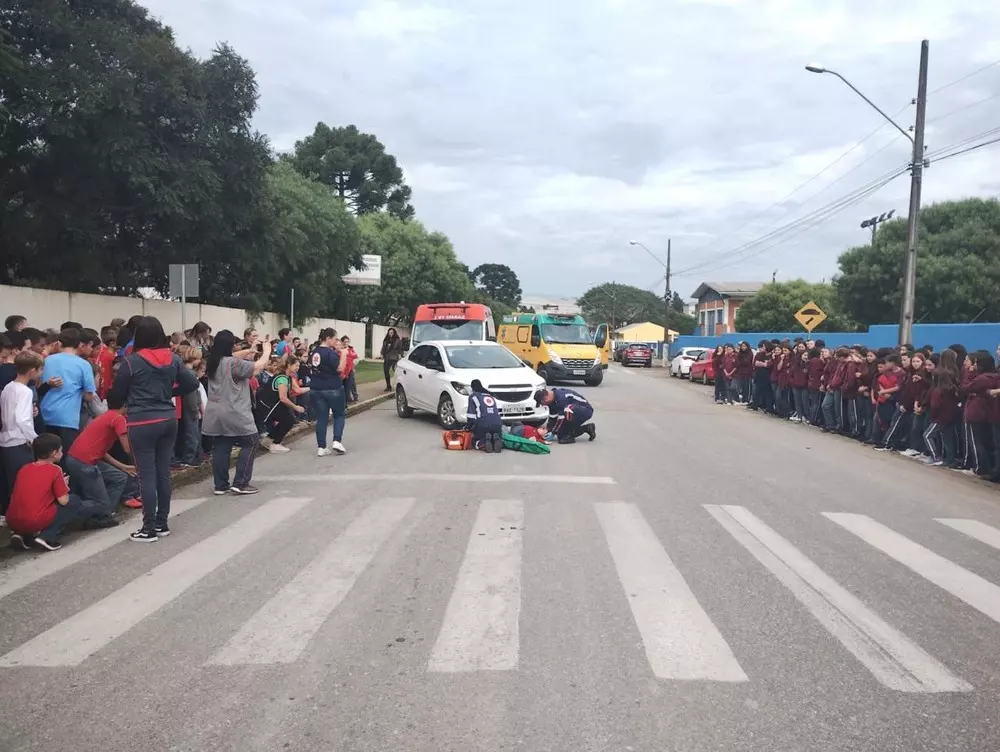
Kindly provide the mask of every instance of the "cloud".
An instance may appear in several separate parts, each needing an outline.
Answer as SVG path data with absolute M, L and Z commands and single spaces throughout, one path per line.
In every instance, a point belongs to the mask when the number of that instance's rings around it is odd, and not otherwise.
M 767 279 L 776 267 L 779 277 L 831 278 L 840 252 L 867 239 L 859 221 L 889 209 L 906 214 L 908 181 L 905 175 L 785 242 L 743 246 L 787 223 L 823 209 L 909 162 L 909 143 L 835 77 L 804 72 L 809 61 L 837 69 L 907 128 L 912 121 L 920 38 L 931 38 L 928 154 L 1000 125 L 1000 64 L 968 77 L 969 73 L 1000 59 L 1000 5 L 974 0 L 912 0 L 902 14 L 897 2 L 849 0 L 827 5 L 790 0 L 618 0 L 491 3 L 473 0 L 287 0 L 279 6 L 260 0 L 201 3 L 178 0 L 146 0 L 146 5 L 174 29 L 179 43 L 204 56 L 219 41 L 229 41 L 257 70 L 262 95 L 256 124 L 279 149 L 288 149 L 317 123 L 352 124 L 377 135 L 406 169 L 419 219 L 450 236 L 463 260 L 473 267 L 488 260 L 509 263 L 521 277 L 523 289 L 572 296 L 607 277 L 647 287 L 661 284 L 662 266 L 626 241 L 637 238 L 663 257 L 671 237 L 678 289 L 686 293 L 705 277 Z M 998 192 L 995 150 L 986 149 L 930 166 L 924 184 L 925 202 Z

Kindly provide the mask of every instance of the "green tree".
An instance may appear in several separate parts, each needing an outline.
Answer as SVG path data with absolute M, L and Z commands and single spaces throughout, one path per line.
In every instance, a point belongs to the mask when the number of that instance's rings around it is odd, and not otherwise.
M 328 186 L 359 216 L 384 210 L 394 217 L 405 220 L 413 217 L 414 211 L 410 203 L 411 189 L 404 181 L 403 173 L 394 156 L 387 153 L 383 144 L 373 135 L 360 132 L 355 125 L 332 128 L 320 121 L 312 134 L 296 142 L 290 161 L 299 172 Z
M 812 283 L 799 279 L 791 281 L 767 284 L 754 296 L 741 305 L 736 316 L 736 330 L 740 332 L 791 332 L 803 329 L 793 315 L 809 302 L 814 302 L 828 315 L 827 319 L 815 331 L 849 331 L 855 328 L 847 317 L 837 311 L 835 290 L 831 284 Z
M 521 303 L 522 290 L 516 273 L 508 266 L 503 264 L 487 263 L 479 266 L 471 272 L 471 278 L 477 288 L 492 300 L 505 302 L 512 309 L 517 307 Z
M 684 301 L 679 294 L 675 291 L 672 295 L 671 306 L 670 306 L 673 311 L 683 314 L 684 312 Z
M 954 323 L 976 321 L 1000 321 L 1000 203 L 995 199 L 975 198 L 934 204 L 921 210 L 916 286 L 916 320 L 931 323 Z M 840 274 L 833 281 L 841 309 L 853 319 L 866 325 L 898 322 L 901 304 L 904 255 L 906 247 L 906 220 L 898 219 L 880 225 L 874 247 L 869 245 L 852 248 L 839 257 Z
M 681 335 L 689 335 L 693 333 L 697 323 L 695 317 L 686 314 L 681 311 L 677 311 L 673 303 L 668 318 L 668 329 L 678 332 Z
M 417 305 L 429 302 L 471 301 L 477 299 L 478 294 L 456 257 L 450 241 L 440 233 L 427 231 L 420 222 L 401 220 L 386 213 L 362 215 L 357 221 L 360 232 L 362 253 L 382 256 L 382 278 L 380 286 L 341 287 L 342 302 L 336 309 L 352 317 L 358 317 L 382 324 L 411 321 Z
M 664 299 L 654 293 L 634 286 L 611 282 L 588 289 L 577 301 L 585 317 L 591 324 L 608 323 L 615 328 L 630 324 L 648 321 L 662 325 L 664 314 Z

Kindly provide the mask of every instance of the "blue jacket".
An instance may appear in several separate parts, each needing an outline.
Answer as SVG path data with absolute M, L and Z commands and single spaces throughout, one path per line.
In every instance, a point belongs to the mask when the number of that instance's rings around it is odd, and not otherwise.
M 567 407 L 580 407 L 585 406 L 592 409 L 591 405 L 584 397 L 574 390 L 566 388 L 553 388 L 554 395 L 553 400 L 549 405 L 549 411 L 551 416 L 557 416 L 561 415 L 566 411 Z
M 324 346 L 317 346 L 310 357 L 310 388 L 319 391 L 331 391 L 343 388 L 343 380 L 338 370 L 340 363 L 339 353 L 334 349 Z
M 467 427 L 471 427 L 475 424 L 487 426 L 500 426 L 502 423 L 500 411 L 495 397 L 486 393 L 473 391 L 468 398 L 467 419 Z

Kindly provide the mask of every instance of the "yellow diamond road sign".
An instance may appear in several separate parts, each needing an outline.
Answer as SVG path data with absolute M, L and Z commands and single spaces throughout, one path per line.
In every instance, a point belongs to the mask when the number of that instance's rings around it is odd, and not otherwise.
M 815 302 L 810 301 L 795 313 L 795 318 L 803 327 L 807 332 L 811 332 L 820 324 L 827 319 L 827 315 L 821 310 Z

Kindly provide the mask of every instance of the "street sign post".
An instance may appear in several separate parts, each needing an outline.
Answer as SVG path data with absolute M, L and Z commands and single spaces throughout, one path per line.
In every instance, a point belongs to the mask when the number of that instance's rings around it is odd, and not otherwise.
M 181 302 L 181 329 L 186 333 L 186 303 L 187 297 L 199 297 L 199 268 L 198 264 L 169 264 L 169 288 L 168 293 L 170 297 L 179 298 Z
M 828 318 L 826 314 L 818 306 L 815 302 L 810 301 L 795 313 L 794 316 L 799 323 L 806 331 L 810 333 L 820 324 Z

